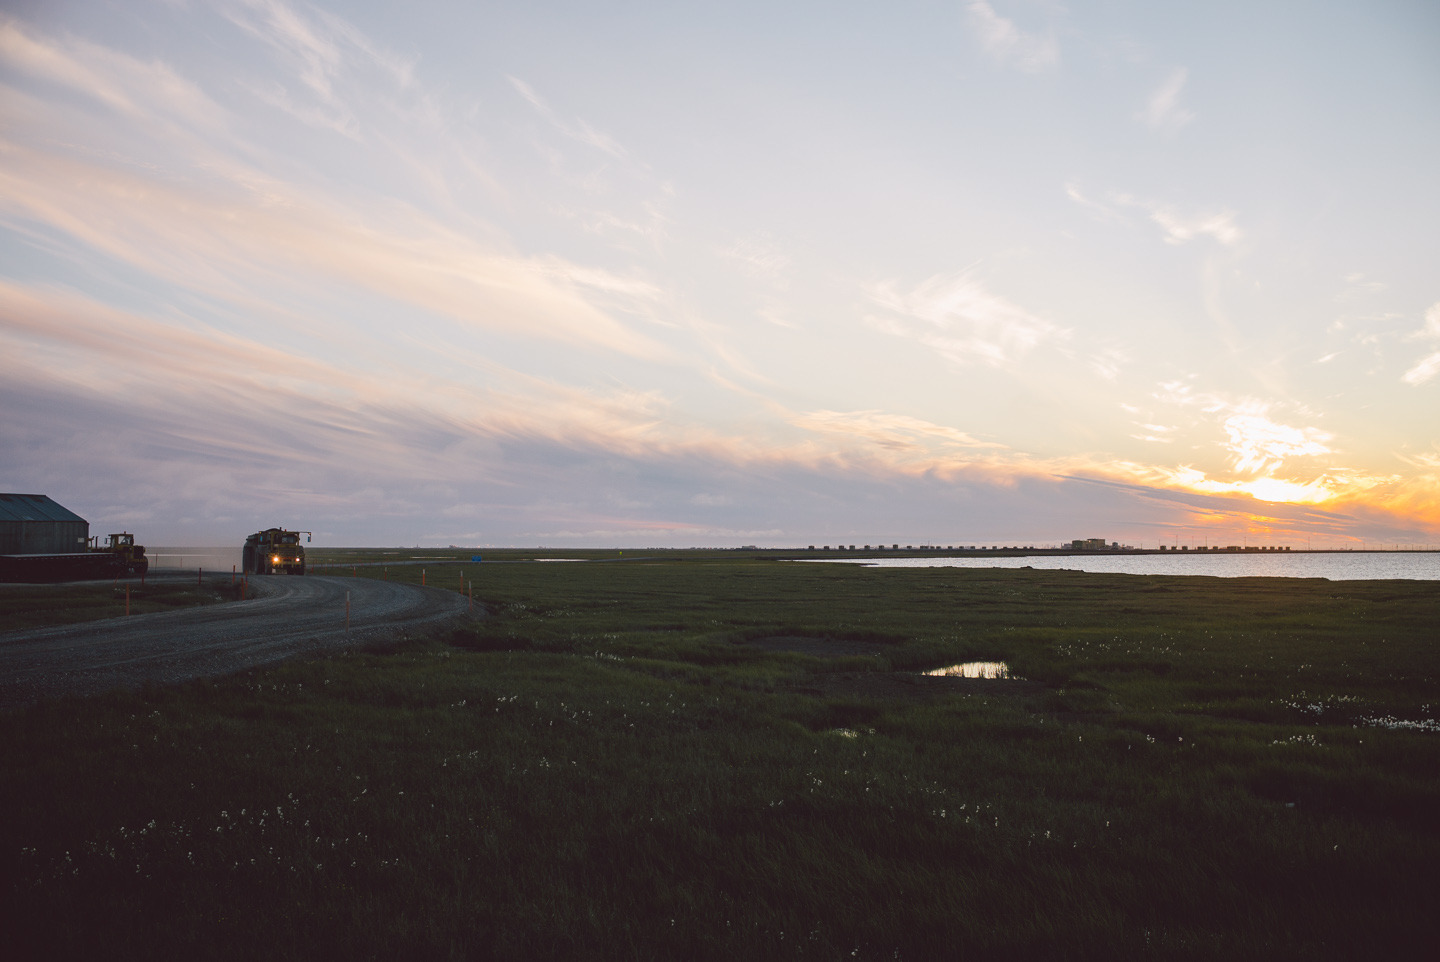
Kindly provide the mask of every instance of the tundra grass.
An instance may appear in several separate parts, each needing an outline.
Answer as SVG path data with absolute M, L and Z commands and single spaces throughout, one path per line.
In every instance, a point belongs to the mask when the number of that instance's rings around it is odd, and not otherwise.
M 600 958 L 1428 958 L 1440 931 L 1433 903 L 1440 884 L 1439 584 L 1102 576 L 1075 572 L 895 569 L 704 559 L 691 561 L 463 566 L 486 617 L 449 635 L 176 687 L 50 703 L 0 718 L 0 860 L 11 944 L 32 957 L 143 955 L 149 957 Z M 920 670 L 966 660 L 1002 660 L 1024 681 L 883 686 Z M 867 653 L 831 659 L 773 650 L 767 639 L 814 638 Z M 426 583 L 462 587 L 459 566 L 425 570 Z M 420 580 L 419 568 L 375 571 L 376 576 Z
M 213 579 L 205 585 L 197 585 L 194 578 L 183 581 L 152 577 L 144 583 L 137 577 L 111 583 L 91 582 L 76 584 L 0 584 L 0 632 L 74 623 L 123 616 L 128 612 L 134 615 L 236 600 L 239 596 L 239 589 Z

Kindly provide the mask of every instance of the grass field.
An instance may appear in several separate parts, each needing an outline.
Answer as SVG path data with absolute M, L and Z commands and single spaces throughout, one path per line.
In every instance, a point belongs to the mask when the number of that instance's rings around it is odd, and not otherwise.
M 182 580 L 152 576 L 143 582 L 137 577 L 118 579 L 113 584 L 0 584 L 0 632 L 124 616 L 127 612 L 137 615 L 239 599 L 239 591 L 223 584 L 197 584 L 198 578 Z
M 1440 583 L 1103 576 L 1061 571 L 859 568 L 713 556 L 590 563 L 357 566 L 383 556 L 336 556 L 362 575 L 473 587 L 489 616 L 454 633 L 187 686 L 50 704 L 0 718 L 0 859 L 10 944 L 32 957 L 289 958 L 832 958 L 1429 959 L 1440 936 L 1440 638 Z M 1004 661 L 1015 681 L 929 678 L 917 672 L 963 661 Z

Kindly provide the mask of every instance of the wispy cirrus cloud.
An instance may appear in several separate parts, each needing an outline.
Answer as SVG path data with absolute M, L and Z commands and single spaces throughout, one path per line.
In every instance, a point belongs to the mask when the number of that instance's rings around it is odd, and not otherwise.
M 1274 404 L 1251 398 L 1233 400 L 1215 393 L 1198 391 L 1184 381 L 1163 382 L 1153 396 L 1165 405 L 1195 409 L 1212 416 L 1227 438 L 1221 447 L 1230 454 L 1233 470 L 1249 474 L 1273 473 L 1289 458 L 1318 456 L 1333 453 L 1328 443 L 1334 438 L 1331 434 L 1315 426 L 1296 427 L 1276 420 L 1270 415 Z
M 967 17 L 986 51 L 999 62 L 1014 66 L 1023 71 L 1034 73 L 1053 68 L 1059 63 L 1060 55 L 1058 43 L 1053 36 L 1043 36 L 1021 30 L 1014 21 L 1000 15 L 986 0 L 973 0 L 966 5 Z
M 1107 381 L 1116 381 L 1122 370 L 1133 360 L 1128 352 L 1120 347 L 1109 346 L 1101 349 L 1092 354 L 1089 360 L 1092 368 L 1098 376 Z
M 1360 473 L 1335 466 L 1334 435 L 1319 426 L 1289 423 L 1294 416 L 1311 418 L 1303 409 L 1294 410 L 1283 422 L 1271 413 L 1277 405 L 1252 398 L 1234 400 L 1215 393 L 1198 391 L 1185 381 L 1174 381 L 1162 383 L 1153 397 L 1163 405 L 1197 410 L 1206 417 L 1200 420 L 1215 437 L 1209 458 L 1202 453 L 1201 461 L 1210 461 L 1211 473 L 1189 464 L 1161 470 L 1168 481 L 1197 491 L 1244 493 L 1263 500 L 1316 503 L 1364 490 L 1369 483 Z M 1147 433 L 1136 437 L 1146 441 L 1168 440 L 1174 428 L 1144 425 Z M 1185 433 L 1196 436 L 1194 425 Z
M 1099 220 L 1114 222 L 1124 222 L 1127 218 L 1111 205 L 1095 199 L 1084 193 L 1078 184 L 1072 181 L 1064 185 L 1066 196 L 1073 202 L 1081 206 Z
M 234 82 L 261 102 L 310 127 L 326 130 L 359 141 L 367 133 L 361 126 L 365 100 L 377 89 L 391 92 L 413 85 L 413 63 L 381 46 L 344 18 L 317 8 L 302 9 L 279 0 L 238 0 L 217 5 L 222 17 L 268 48 L 282 72 L 258 81 L 241 75 Z M 378 69 L 380 81 L 378 88 L 372 83 L 357 84 L 358 77 L 370 73 L 372 82 Z
M 1136 426 L 1140 428 L 1141 432 L 1130 436 L 1134 439 L 1152 443 L 1172 444 L 1175 440 L 1173 432 L 1177 430 L 1175 426 L 1144 423 Z
M 1243 233 L 1236 223 L 1236 212 L 1226 209 L 1211 211 L 1184 212 L 1171 205 L 1125 198 L 1125 202 L 1131 203 L 1147 211 L 1151 220 L 1163 230 L 1166 243 L 1176 245 L 1183 244 L 1198 237 L 1207 236 L 1226 246 L 1233 246 L 1242 239 Z
M 1041 344 L 1068 338 L 1069 331 L 988 290 L 970 271 L 933 276 L 907 292 L 897 290 L 893 284 L 875 285 L 869 292 L 871 302 L 886 312 L 865 318 L 874 328 L 923 343 L 954 363 L 965 365 L 977 363 L 1000 367 L 1011 364 Z
M 1357 300 L 1387 291 L 1388 285 L 1384 282 L 1368 276 L 1362 272 L 1357 271 L 1346 274 L 1342 279 L 1344 286 L 1335 299 L 1344 301 Z
M 781 280 L 792 264 L 791 258 L 763 231 L 739 239 L 729 247 L 720 251 L 721 256 L 738 264 L 744 272 L 752 277 L 774 282 Z
M 1440 373 L 1440 301 L 1427 310 L 1423 327 L 1409 337 L 1413 340 L 1432 343 L 1438 347 L 1435 351 L 1420 359 L 1405 372 L 1401 379 L 1405 383 L 1416 386 L 1425 383 Z
M 628 159 L 628 151 L 613 138 L 594 128 L 587 122 L 579 118 L 568 120 L 562 117 L 527 83 L 513 76 L 507 76 L 508 83 L 546 120 L 557 130 L 568 138 L 587 145 L 618 159 Z
M 1077 184 L 1072 182 L 1065 185 L 1066 196 L 1102 220 L 1125 221 L 1124 209 L 1135 209 L 1144 213 L 1150 221 L 1160 227 L 1165 243 L 1179 245 L 1201 237 L 1208 237 L 1225 246 L 1235 246 L 1245 236 L 1237 222 L 1238 216 L 1236 212 L 1227 208 L 1203 210 L 1186 210 L 1175 204 L 1137 196 L 1124 192 L 1109 192 L 1102 201 L 1084 193 Z
M 1431 473 L 1432 480 L 1440 483 L 1440 445 L 1435 445 L 1431 451 L 1396 455 L 1404 462 L 1423 469 Z
M 1194 118 L 1194 113 L 1180 105 L 1180 96 L 1188 76 L 1188 71 L 1182 67 L 1176 67 L 1161 85 L 1151 93 L 1143 109 L 1137 114 L 1138 118 L 1153 129 L 1162 130 L 1176 130 L 1189 124 Z
M 0 19 L 0 57 L 9 69 L 31 78 L 61 87 L 123 117 L 170 125 L 177 123 L 200 130 L 212 130 L 220 125 L 226 113 L 195 84 L 160 61 L 143 61 L 122 52 L 79 38 L 68 36 L 55 40 L 26 31 L 19 23 Z M 9 91 L 6 98 L 19 97 L 19 91 Z M 13 102 L 8 111 L 19 110 L 19 102 Z
M 314 193 L 241 167 L 212 165 L 209 178 L 186 180 L 95 164 L 88 157 L 54 153 L 0 140 L 7 162 L 0 176 L 0 213 L 42 224 L 171 283 L 241 302 L 254 297 L 257 280 L 286 284 L 299 268 L 311 272 L 304 282 L 312 286 L 319 280 L 367 289 L 396 301 L 482 327 L 564 341 L 576 340 L 654 359 L 663 353 L 658 344 L 597 306 L 596 296 L 640 303 L 655 297 L 654 286 L 602 270 L 571 264 L 554 257 L 526 258 L 498 252 L 418 211 L 392 202 L 369 212 L 332 205 Z
M 216 493 L 247 490 L 249 504 L 286 503 L 289 510 L 338 511 L 379 499 L 401 515 L 414 509 L 408 500 L 423 496 L 462 504 L 479 485 L 509 515 L 517 499 L 546 523 L 619 507 L 602 529 L 614 534 L 654 520 L 677 496 L 664 485 L 652 490 L 634 477 L 668 471 L 704 493 L 682 501 L 743 516 L 769 497 L 754 479 L 778 471 L 803 476 L 829 468 L 855 478 L 961 470 L 1003 447 L 922 419 L 879 412 L 813 412 L 793 419 L 816 443 L 756 435 L 726 434 L 688 417 L 656 390 L 581 388 L 491 366 L 484 378 L 439 382 L 424 357 L 408 351 L 379 372 L 355 366 L 352 356 L 320 360 L 196 323 L 187 327 L 114 308 L 70 292 L 0 282 L 0 398 L 15 411 L 44 412 L 43 422 L 14 418 L 0 426 L 0 444 L 43 423 L 47 444 L 31 447 L 37 472 L 78 479 L 88 456 L 130 446 L 130 459 L 143 458 L 147 469 L 131 480 L 152 499 L 209 502 Z M 530 492 L 543 489 L 572 503 L 530 503 Z M 164 494 L 143 482 L 144 475 L 166 478 Z
M 232 23 L 264 42 L 288 61 L 293 71 L 305 86 L 326 103 L 335 103 L 334 81 L 342 62 L 340 45 L 331 38 L 322 35 L 313 24 L 289 5 L 275 0 L 245 0 L 237 4 L 221 6 L 221 11 Z
M 448 477 L 483 470 L 488 445 L 516 440 L 640 453 L 691 444 L 714 448 L 716 440 L 700 441 L 674 424 L 667 400 L 656 391 L 613 386 L 606 389 L 562 385 L 468 355 L 449 343 L 397 353 L 358 332 L 324 360 L 184 317 L 155 318 L 122 310 L 72 292 L 0 281 L 0 374 L 10 386 L 24 385 L 35 397 L 72 394 L 107 402 L 123 414 L 96 419 L 94 431 L 109 431 L 116 422 L 149 422 L 165 436 L 193 441 L 206 451 L 240 451 L 260 465 L 267 446 L 286 456 L 317 460 L 363 449 L 390 470 L 421 466 L 432 475 Z M 440 357 L 459 353 L 474 376 L 463 380 L 441 380 L 434 374 Z M 454 466 L 431 462 L 448 452 L 458 459 Z M 377 367 L 369 358 L 378 352 L 392 355 Z M 478 448 L 477 462 L 461 456 Z
M 862 441 L 898 453 L 916 453 L 930 450 L 938 446 L 949 449 L 998 450 L 1007 447 L 999 443 L 978 440 L 966 432 L 918 418 L 875 410 L 845 412 L 829 410 L 818 410 L 795 415 L 790 419 L 792 424 L 810 431 Z
M 656 177 L 654 171 L 616 139 L 592 125 L 587 119 L 566 116 L 526 81 L 509 74 L 504 80 L 562 140 L 585 148 L 576 152 L 553 138 L 535 137 L 531 147 L 545 158 L 547 167 L 568 189 L 562 192 L 568 200 L 551 195 L 551 209 L 626 253 L 658 252 L 668 243 L 672 226 L 670 211 L 676 192 L 674 183 Z
M 1226 446 L 1231 453 L 1235 470 L 1242 473 L 1269 474 L 1282 466 L 1287 460 L 1297 457 L 1310 457 L 1332 453 L 1328 443 L 1332 438 L 1330 434 L 1314 427 L 1295 427 L 1272 420 L 1263 406 L 1253 404 L 1225 418 L 1223 426 L 1228 438 Z
M 398 88 L 409 86 L 414 79 L 412 62 L 376 43 L 352 23 L 330 12 L 314 8 L 305 12 L 280 0 L 240 0 L 220 5 L 221 14 L 232 23 L 271 48 L 290 72 L 314 95 L 325 103 L 335 105 L 343 101 L 336 88 L 343 74 L 356 66 L 356 61 L 380 68 Z

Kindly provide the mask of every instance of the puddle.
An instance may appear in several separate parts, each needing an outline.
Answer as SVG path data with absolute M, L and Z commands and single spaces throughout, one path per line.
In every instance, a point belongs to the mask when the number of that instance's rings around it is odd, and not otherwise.
M 966 662 L 928 671 L 923 674 L 931 676 L 942 676 L 985 679 L 1009 679 L 1013 677 L 1010 673 L 1007 664 L 1002 662 Z

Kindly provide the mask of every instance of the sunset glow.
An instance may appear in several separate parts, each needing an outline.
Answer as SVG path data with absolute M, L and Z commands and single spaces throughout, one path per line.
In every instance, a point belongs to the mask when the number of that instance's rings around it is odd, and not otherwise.
M 1440 544 L 1440 192 L 1440 13 L 1429 4 L 1213 4 L 1179 11 L 1144 3 L 964 2 L 838 10 L 820 3 L 682 10 L 666 4 L 418 5 L 391 9 L 286 0 L 143 0 L 138 6 L 72 1 L 7 5 L 0 28 L 0 490 L 48 494 L 101 527 L 122 525 L 154 543 L 228 543 L 274 523 L 314 530 L 324 544 L 667 545 L 1056 542 L 1095 536 L 1141 545 L 1249 535 L 1297 545 Z

